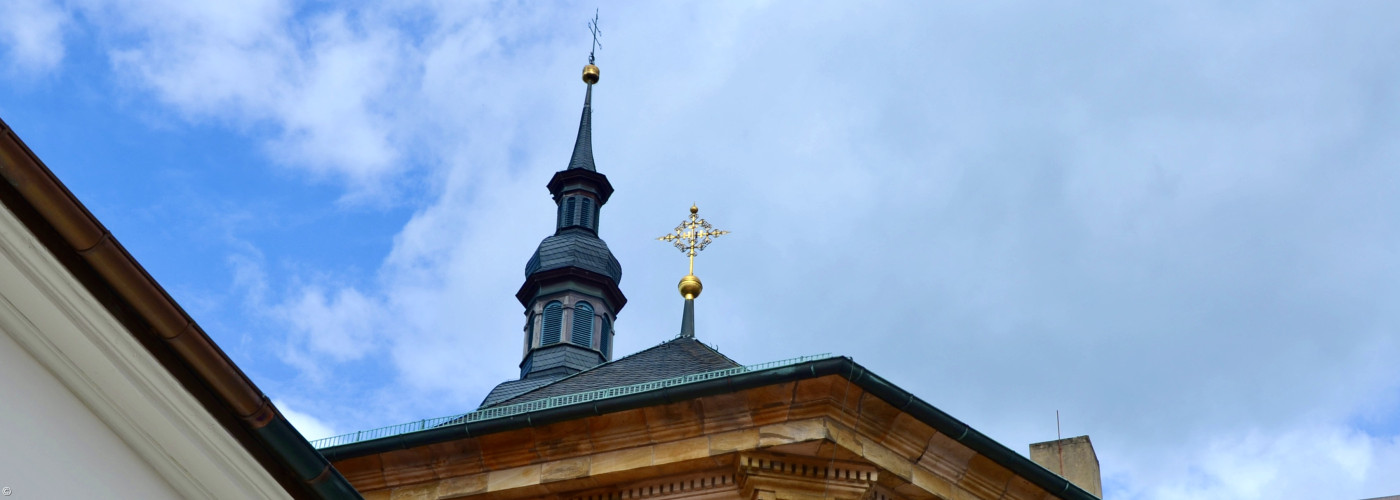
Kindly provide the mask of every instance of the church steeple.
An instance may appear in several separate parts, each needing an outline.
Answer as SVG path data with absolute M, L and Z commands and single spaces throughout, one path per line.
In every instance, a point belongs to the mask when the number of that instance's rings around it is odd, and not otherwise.
M 590 54 L 590 63 L 583 70 L 583 80 L 588 85 L 577 137 L 568 166 L 554 175 L 547 186 L 557 207 L 557 220 L 554 234 L 544 239 L 526 265 L 526 278 L 516 296 L 525 308 L 524 352 L 521 364 L 521 379 L 550 380 L 576 373 L 612 359 L 613 322 L 627 300 L 620 290 L 621 266 L 598 234 L 601 209 L 614 191 L 605 175 L 597 172 L 591 145 L 591 97 L 593 85 L 599 81 L 599 68 L 593 64 Z

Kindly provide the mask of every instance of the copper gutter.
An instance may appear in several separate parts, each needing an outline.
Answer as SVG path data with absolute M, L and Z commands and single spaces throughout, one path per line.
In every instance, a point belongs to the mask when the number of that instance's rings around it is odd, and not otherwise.
M 101 224 L 22 141 L 7 124 L 0 120 L 0 176 L 19 196 L 2 196 L 6 206 L 18 214 L 36 235 L 55 232 L 62 242 L 45 241 L 51 252 L 99 298 L 114 292 L 118 300 L 103 303 L 119 318 L 135 315 L 144 328 L 131 328 L 131 332 L 197 397 L 205 390 L 211 391 L 217 401 L 200 400 L 215 417 L 232 415 L 235 419 L 221 418 L 225 426 L 278 479 L 293 497 L 322 499 L 361 498 L 354 488 L 296 431 L 270 401 Z M 63 259 L 65 253 L 76 254 L 87 266 L 76 265 L 75 259 Z M 96 273 L 97 282 L 82 279 L 85 274 Z M 170 365 L 171 353 L 179 366 Z M 185 373 L 193 375 L 194 380 L 186 380 Z M 240 428 L 229 428 L 232 420 Z

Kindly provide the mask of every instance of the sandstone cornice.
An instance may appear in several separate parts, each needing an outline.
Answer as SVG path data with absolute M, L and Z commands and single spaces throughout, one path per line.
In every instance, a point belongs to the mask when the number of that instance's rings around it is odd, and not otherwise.
M 980 498 L 1039 499 L 1056 497 L 984 456 L 884 401 L 836 374 L 678 402 L 617 412 L 338 461 L 334 465 L 370 499 L 523 498 L 642 498 L 639 488 L 659 488 L 698 474 L 734 473 L 735 486 L 721 495 L 712 485 L 706 494 L 717 498 L 755 497 L 765 483 L 793 494 L 819 486 L 823 491 L 883 495 L 890 498 Z M 813 467 L 822 462 L 870 471 L 863 486 L 798 474 L 776 475 L 777 469 L 752 465 L 760 457 Z M 666 488 L 666 495 L 648 493 L 647 498 L 698 498 L 699 490 Z

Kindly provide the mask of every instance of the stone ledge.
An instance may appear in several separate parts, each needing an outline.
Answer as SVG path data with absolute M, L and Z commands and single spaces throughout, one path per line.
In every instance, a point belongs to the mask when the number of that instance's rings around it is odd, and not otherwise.
M 715 397 L 618 412 L 564 422 L 341 461 L 335 465 L 372 500 L 420 500 L 473 497 L 494 498 L 546 497 L 560 499 L 577 497 L 584 491 L 614 491 L 622 485 L 661 476 L 670 480 L 717 467 L 735 467 L 742 456 L 758 452 L 795 453 L 815 458 L 865 463 L 877 470 L 884 493 L 909 498 L 1044 498 L 1047 493 L 976 452 L 889 405 L 875 399 L 840 376 L 833 375 Z

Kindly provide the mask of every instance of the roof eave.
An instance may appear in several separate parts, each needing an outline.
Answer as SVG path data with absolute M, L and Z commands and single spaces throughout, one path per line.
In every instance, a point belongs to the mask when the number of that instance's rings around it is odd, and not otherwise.
M 0 119 L 0 177 L 6 181 L 0 188 L 0 199 L 44 244 L 47 249 L 115 316 L 127 324 L 129 332 L 235 437 L 296 498 L 336 499 L 361 497 L 345 478 L 299 434 L 269 400 L 104 227 L 57 178 L 4 121 Z
M 515 295 L 519 302 L 525 307 L 529 307 L 530 303 L 539 293 L 543 284 L 570 279 L 583 281 L 598 287 L 612 306 L 614 315 L 618 314 L 627 303 L 627 299 L 616 282 L 611 277 L 574 266 L 537 271 L 529 275 Z
M 556 172 L 546 186 L 552 194 L 556 204 L 568 184 L 577 183 L 592 187 L 599 198 L 599 205 L 606 204 L 615 190 L 605 175 L 593 170 L 579 169 L 575 168 Z
M 329 460 L 338 461 L 395 450 L 414 448 L 464 438 L 544 425 L 614 412 L 642 408 L 830 375 L 839 375 L 902 411 L 1062 499 L 1081 500 L 1100 500 L 1096 496 L 1075 485 L 872 372 L 847 357 L 838 357 L 741 374 L 596 401 L 552 408 L 495 419 L 464 423 L 322 449 L 321 453 Z

